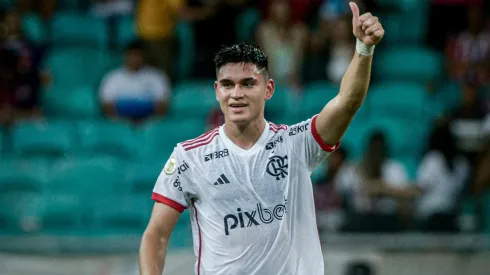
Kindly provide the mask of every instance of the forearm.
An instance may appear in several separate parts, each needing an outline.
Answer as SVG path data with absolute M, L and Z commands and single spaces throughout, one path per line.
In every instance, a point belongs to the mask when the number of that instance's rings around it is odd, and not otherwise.
M 146 232 L 143 236 L 139 253 L 139 257 L 140 275 L 161 275 L 163 271 L 167 248 L 169 241 L 154 234 Z
M 340 91 L 338 96 L 339 100 L 343 107 L 345 115 L 353 117 L 361 105 L 366 96 L 370 81 L 372 60 L 372 56 L 365 56 L 360 54 L 356 51 L 352 60 L 341 82 Z
M 344 134 L 357 111 L 360 107 L 366 95 L 370 80 L 372 56 L 363 56 L 356 52 L 342 80 L 340 91 L 336 98 L 329 102 L 319 115 L 316 124 L 318 131 L 323 140 L 328 144 L 333 145 L 337 144 Z

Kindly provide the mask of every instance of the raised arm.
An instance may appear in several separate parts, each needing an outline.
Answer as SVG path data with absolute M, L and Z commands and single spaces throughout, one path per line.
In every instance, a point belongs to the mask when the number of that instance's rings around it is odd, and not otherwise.
M 162 275 L 168 244 L 171 234 L 180 216 L 180 212 L 164 204 L 156 203 L 155 204 L 150 221 L 143 235 L 140 248 L 139 257 L 140 275 Z
M 344 134 L 357 111 L 363 102 L 367 92 L 370 80 L 372 59 L 372 55 L 374 50 L 374 46 L 382 39 L 384 32 L 382 25 L 378 22 L 378 18 L 373 16 L 369 12 L 360 16 L 358 6 L 351 1 L 350 5 L 353 15 L 352 23 L 353 25 L 353 33 L 357 40 L 356 51 L 352 60 L 342 80 L 339 94 L 326 105 L 317 117 L 315 126 L 321 138 L 329 145 L 334 145 L 338 143 Z

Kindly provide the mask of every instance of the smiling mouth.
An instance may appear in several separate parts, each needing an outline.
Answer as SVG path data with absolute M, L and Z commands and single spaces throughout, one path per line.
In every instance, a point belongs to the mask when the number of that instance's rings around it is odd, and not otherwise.
M 245 107 L 248 105 L 244 104 L 230 104 L 229 106 L 233 108 L 238 108 Z

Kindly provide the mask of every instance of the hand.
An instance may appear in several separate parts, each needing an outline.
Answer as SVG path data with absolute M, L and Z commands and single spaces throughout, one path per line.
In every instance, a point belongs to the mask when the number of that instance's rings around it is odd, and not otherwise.
M 381 24 L 378 20 L 378 17 L 372 16 L 372 13 L 366 13 L 360 16 L 358 6 L 353 2 L 349 3 L 353 16 L 352 22 L 353 28 L 353 33 L 357 39 L 358 39 L 368 46 L 372 46 L 378 44 L 384 35 L 384 30 Z

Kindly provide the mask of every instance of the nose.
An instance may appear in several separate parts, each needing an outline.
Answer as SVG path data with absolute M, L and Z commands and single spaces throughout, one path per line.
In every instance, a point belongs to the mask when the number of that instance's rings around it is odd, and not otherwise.
M 237 100 L 235 99 L 239 99 L 243 98 L 243 94 L 241 90 L 239 85 L 236 85 L 234 89 L 232 90 L 231 94 L 231 98 Z

